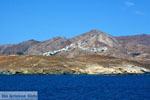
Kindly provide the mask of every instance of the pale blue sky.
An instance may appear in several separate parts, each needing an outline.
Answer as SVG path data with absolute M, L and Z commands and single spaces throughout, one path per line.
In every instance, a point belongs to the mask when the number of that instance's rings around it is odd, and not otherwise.
M 58 36 L 64 36 L 68 38 L 79 35 L 80 34 L 89 31 L 93 29 L 97 29 L 110 34 L 114 36 L 128 35 L 132 35 L 145 33 L 150 34 L 150 0 L 0 0 L 0 44 L 8 44 L 17 43 L 28 40 L 33 39 L 41 41 L 49 39 Z

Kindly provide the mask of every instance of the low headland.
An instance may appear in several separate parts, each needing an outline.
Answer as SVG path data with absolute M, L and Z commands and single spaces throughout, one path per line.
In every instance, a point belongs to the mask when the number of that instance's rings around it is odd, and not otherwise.
M 111 57 L 96 55 L 85 56 L 81 56 L 73 58 L 66 58 L 51 56 L 47 56 L 27 55 L 21 55 L 23 56 L 15 55 L 11 55 L 7 56 L 0 56 L 0 75 L 36 75 L 40 74 L 45 75 L 83 75 L 81 74 L 88 75 L 142 75 L 146 75 L 150 73 L 150 66 L 149 66 L 135 62 L 136 61 L 128 61 L 128 60 Z

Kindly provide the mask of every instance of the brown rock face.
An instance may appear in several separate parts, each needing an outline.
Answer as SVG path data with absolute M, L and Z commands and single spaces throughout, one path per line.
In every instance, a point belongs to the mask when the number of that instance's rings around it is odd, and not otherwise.
M 4 45 L 0 46 L 0 54 L 9 55 L 16 54 L 21 55 L 25 54 L 25 53 L 29 48 L 30 47 L 40 42 L 33 40 L 28 40 L 30 41 L 26 41 L 15 45 Z
M 68 40 L 69 39 L 58 37 L 45 41 L 39 43 L 30 47 L 26 52 L 26 54 L 39 55 L 46 52 L 57 50 L 62 48 L 72 43 Z
M 142 35 L 128 36 L 124 36 L 116 37 L 116 38 L 119 42 L 123 44 L 133 42 L 135 42 L 139 44 L 145 45 L 149 45 L 150 47 L 150 35 L 144 34 L 140 34 Z
M 79 45 L 80 46 L 84 47 L 88 47 L 97 48 L 106 46 L 110 47 L 114 47 L 118 45 L 119 44 L 117 40 L 112 36 L 100 31 L 96 30 L 92 30 L 88 32 L 78 36 L 71 39 L 70 40 L 70 41 Z
M 130 52 L 131 52 L 135 53 L 133 52 L 138 53 L 150 53 L 150 48 L 149 50 L 150 46 L 150 35 L 142 34 L 141 35 L 129 36 L 120 37 L 116 37 L 116 38 L 120 43 L 122 47 L 126 47 L 126 49 Z
M 121 37 L 117 37 L 117 40 L 121 43 L 122 47 L 126 47 L 127 50 L 130 57 L 136 57 L 134 58 L 139 57 L 141 56 L 143 60 L 144 57 L 145 59 L 149 58 L 148 55 L 150 56 L 150 35 L 142 34 L 140 35 L 131 36 Z M 143 56 L 146 55 L 148 56 Z
M 145 63 L 150 64 L 150 35 L 142 34 L 140 35 L 130 36 L 126 36 L 116 37 L 116 38 L 120 44 L 117 47 L 109 49 L 108 51 L 100 55 L 106 55 L 113 56 L 118 58 L 122 58 L 126 59 L 139 61 L 141 63 Z

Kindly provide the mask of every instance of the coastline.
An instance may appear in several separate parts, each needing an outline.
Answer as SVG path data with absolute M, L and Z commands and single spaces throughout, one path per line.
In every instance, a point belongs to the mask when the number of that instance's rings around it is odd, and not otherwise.
M 4 70 L 6 71 L 4 71 L 0 70 L 0 76 L 3 75 L 45 75 L 43 76 L 48 75 L 78 75 L 76 76 L 80 75 L 84 75 L 87 76 L 85 75 L 96 76 L 102 76 L 100 75 L 105 76 L 118 76 L 131 75 L 150 75 L 150 72 L 140 73 L 121 73 L 113 74 L 115 73 L 109 74 L 95 74 L 81 73 L 56 73 L 58 74 L 54 73 L 56 74 L 52 73 L 46 73 L 48 74 L 39 73 L 13 73 L 9 71 Z

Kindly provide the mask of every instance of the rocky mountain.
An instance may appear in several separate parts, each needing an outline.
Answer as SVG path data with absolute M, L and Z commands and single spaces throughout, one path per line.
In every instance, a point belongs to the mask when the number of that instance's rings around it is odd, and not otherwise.
M 126 54 L 127 57 L 124 57 L 131 60 L 135 60 L 140 62 L 142 63 L 146 63 L 150 64 L 150 35 L 144 34 L 140 34 L 142 35 L 129 36 L 119 37 L 115 38 L 120 42 L 121 45 L 120 46 L 122 49 L 123 47 L 125 51 L 126 50 L 127 53 Z
M 32 46 L 38 43 L 39 43 L 39 41 L 31 40 L 27 41 L 17 44 L 11 45 L 1 45 L 0 48 L 0 54 L 6 55 L 10 55 L 14 54 L 21 55 L 25 54 L 26 51 Z
M 67 39 L 64 37 L 55 37 L 57 38 L 53 38 L 51 39 L 46 41 L 40 42 L 39 43 L 32 46 L 27 50 L 25 54 L 36 55 L 41 55 L 46 52 L 53 51 L 66 47 L 66 46 L 71 44 L 71 42 Z
M 92 30 L 88 32 L 78 36 L 71 39 L 70 40 L 71 42 L 77 44 L 78 46 L 87 47 L 95 48 L 108 47 L 114 47 L 118 45 L 119 43 L 116 39 L 116 38 L 110 35 L 105 33 L 98 30 Z
M 1 45 L 0 48 L 0 54 L 5 55 L 25 55 L 23 54 L 30 55 L 35 55 L 54 56 L 70 58 L 76 57 L 78 56 L 91 55 L 95 54 L 100 55 L 110 56 L 118 58 L 128 59 L 129 60 L 133 60 L 141 62 L 145 64 L 150 64 L 150 35 L 143 34 L 139 35 L 131 36 L 126 36 L 114 37 L 106 33 L 102 32 L 98 30 L 92 30 L 88 32 L 87 32 L 75 37 L 68 39 L 64 37 L 56 37 L 49 40 L 43 41 L 40 42 L 40 41 L 31 40 L 23 42 L 18 44 L 12 45 Z
M 142 34 L 140 35 L 130 36 L 126 36 L 116 37 L 116 38 L 119 43 L 119 45 L 117 47 L 111 48 L 107 51 L 103 53 L 98 53 L 101 55 L 113 56 L 114 57 L 127 59 L 132 60 L 139 61 L 141 63 L 145 63 L 150 64 L 150 35 Z
M 94 54 L 98 52 L 102 52 L 108 50 L 110 48 L 111 48 L 115 47 L 119 45 L 119 42 L 115 39 L 116 38 L 112 36 L 100 31 L 96 30 L 92 30 L 90 31 L 85 33 L 78 36 L 74 37 L 70 39 L 68 39 L 71 43 L 71 44 L 63 48 L 48 52 L 44 53 L 44 55 L 50 55 L 61 56 L 71 58 L 76 56 L 87 55 Z
M 96 30 L 92 30 L 88 32 L 78 36 L 70 39 L 66 39 L 65 37 L 60 37 L 52 38 L 52 39 L 40 42 L 32 40 L 24 42 L 19 44 L 13 45 L 4 45 L 0 46 L 0 54 L 8 55 L 13 54 L 21 54 L 38 55 L 42 55 L 46 53 L 49 54 L 53 54 L 53 52 L 58 54 L 59 56 L 61 53 L 62 57 L 64 55 L 68 55 L 68 57 L 73 57 L 81 55 L 78 51 L 82 51 L 83 54 L 88 54 L 91 52 L 93 55 L 93 52 L 105 51 L 106 50 L 109 48 L 116 47 L 119 43 L 114 37 L 103 32 Z M 64 52 L 60 52 L 61 50 L 65 51 L 66 49 L 67 53 L 67 54 Z M 57 53 L 59 52 L 60 54 Z
M 137 42 L 135 43 L 144 45 L 149 46 L 150 46 L 150 35 L 144 34 L 139 34 L 141 35 L 128 36 L 124 36 L 116 37 L 116 38 L 121 44 L 125 44 L 133 42 Z
M 129 51 L 127 52 L 140 53 L 150 53 L 150 48 L 149 50 L 150 46 L 150 35 L 142 34 L 141 35 L 129 36 L 116 37 L 117 41 L 118 40 L 122 47 L 127 47 L 125 48 Z M 131 56 L 135 56 L 137 55 L 133 55 Z

